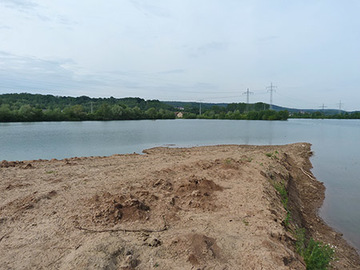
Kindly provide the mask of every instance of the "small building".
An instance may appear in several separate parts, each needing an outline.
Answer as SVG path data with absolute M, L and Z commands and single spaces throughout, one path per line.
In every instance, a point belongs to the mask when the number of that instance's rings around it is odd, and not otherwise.
M 181 112 L 176 112 L 176 117 L 179 118 L 183 118 L 183 113 Z

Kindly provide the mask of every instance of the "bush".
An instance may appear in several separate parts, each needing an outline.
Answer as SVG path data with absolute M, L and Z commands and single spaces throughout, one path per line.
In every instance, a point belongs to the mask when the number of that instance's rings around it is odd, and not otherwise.
M 296 232 L 296 239 L 297 237 L 296 245 L 296 249 L 299 254 L 303 257 L 306 264 L 306 270 L 325 270 L 329 268 L 330 263 L 334 258 L 334 249 L 329 246 L 322 243 L 318 241 L 315 241 L 312 237 L 305 246 L 305 229 L 298 229 Z
M 328 245 L 326 245 L 322 243 L 311 238 L 305 250 L 303 255 L 305 263 L 308 270 L 317 270 L 328 269 L 328 267 L 334 255 L 334 250 Z

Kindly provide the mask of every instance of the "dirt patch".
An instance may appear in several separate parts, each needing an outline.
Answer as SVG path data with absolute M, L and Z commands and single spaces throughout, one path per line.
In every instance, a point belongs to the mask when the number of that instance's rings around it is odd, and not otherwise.
M 185 245 L 189 246 L 189 250 L 190 254 L 187 260 L 194 266 L 203 264 L 207 262 L 212 260 L 216 260 L 220 262 L 225 262 L 224 258 L 222 257 L 221 250 L 217 245 L 215 239 L 204 235 L 198 234 L 194 234 L 186 237 Z
M 62 160 L 19 162 L 3 161 L 0 165 L 0 189 L 3 195 L 0 199 L 0 269 L 258 269 L 305 269 L 304 263 L 294 249 L 295 238 L 290 231 L 298 227 L 305 227 L 309 236 L 336 246 L 336 256 L 340 259 L 333 264 L 335 269 L 360 269 L 360 260 L 355 250 L 318 218 L 316 212 L 324 197 L 324 186 L 313 177 L 309 160 L 311 153 L 309 144 L 301 143 L 283 146 L 219 146 L 188 148 L 155 148 L 144 151 L 146 155 L 116 155 L 109 157 L 74 158 Z M 290 230 L 284 226 L 286 215 L 279 193 L 274 189 L 273 184 L 282 182 L 289 193 L 289 205 L 292 215 Z
M 148 218 L 148 212 L 150 212 L 150 207 L 140 200 L 132 196 L 127 197 L 123 195 L 121 196 L 113 195 L 107 192 L 101 195 L 96 195 L 92 197 L 89 201 L 89 208 L 88 213 L 93 213 L 91 218 L 94 223 L 99 223 L 107 225 L 110 224 L 116 224 L 120 222 L 125 222 L 139 220 L 144 220 Z

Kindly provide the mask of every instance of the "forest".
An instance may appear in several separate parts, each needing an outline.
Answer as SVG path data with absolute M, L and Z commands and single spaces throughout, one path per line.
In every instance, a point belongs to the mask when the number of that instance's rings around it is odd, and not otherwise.
M 243 103 L 219 104 L 202 104 L 194 102 L 180 103 L 182 102 L 162 102 L 158 100 L 146 100 L 136 97 L 120 98 L 93 98 L 85 96 L 77 97 L 69 97 L 48 95 L 21 93 L 22 94 L 4 94 L 0 95 L 0 122 L 21 122 L 44 121 L 74 121 L 105 120 L 130 120 L 153 119 L 175 119 L 180 111 L 184 119 L 221 119 L 244 120 L 286 120 L 290 114 L 286 111 L 277 111 L 269 110 L 269 105 L 264 103 L 247 104 Z
M 117 99 L 112 97 L 108 98 L 92 98 L 84 96 L 78 97 L 65 97 L 49 95 L 31 94 L 22 93 L 24 94 L 8 94 L 0 95 L 0 122 L 49 121 L 75 121 L 98 120 L 128 120 L 151 119 L 174 119 L 175 115 L 173 107 L 157 100 L 146 100 L 139 98 L 129 98 Z

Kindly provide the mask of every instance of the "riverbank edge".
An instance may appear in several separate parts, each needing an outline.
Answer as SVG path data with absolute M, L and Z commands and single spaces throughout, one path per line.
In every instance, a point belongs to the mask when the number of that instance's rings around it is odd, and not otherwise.
M 304 143 L 307 150 L 298 154 L 303 155 L 304 165 L 295 164 L 285 153 L 285 158 L 280 161 L 286 168 L 289 172 L 289 176 L 282 177 L 285 181 L 286 189 L 288 193 L 288 202 L 291 215 L 291 222 L 289 229 L 294 232 L 298 228 L 304 228 L 308 238 L 312 238 L 330 246 L 335 250 L 335 260 L 330 264 L 336 269 L 360 269 L 360 253 L 348 242 L 343 238 L 343 234 L 330 227 L 319 215 L 319 211 L 325 199 L 325 185 L 314 176 L 311 171 L 313 167 L 310 159 L 313 154 L 310 143 Z

